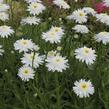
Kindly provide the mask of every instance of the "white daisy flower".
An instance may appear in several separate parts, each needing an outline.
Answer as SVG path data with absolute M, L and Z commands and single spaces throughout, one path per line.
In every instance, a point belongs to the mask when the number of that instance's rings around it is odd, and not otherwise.
M 63 29 L 60 27 L 52 26 L 50 30 L 52 32 L 56 32 L 57 34 L 62 36 L 63 34 L 64 36 L 64 29 Z
M 109 7 L 109 0 L 103 0 L 104 5 L 107 7 Z
M 41 0 L 25 0 L 27 3 L 38 2 L 39 2 L 40 4 Z
M 45 10 L 45 6 L 43 4 L 36 2 L 32 2 L 28 7 L 27 11 L 31 12 L 29 13 L 33 15 L 38 15 L 44 11 Z
M 95 35 L 95 38 L 97 42 L 103 42 L 101 43 L 105 44 L 109 43 L 109 32 L 103 31 L 105 32 L 101 32 Z
M 14 32 L 14 31 L 10 26 L 2 25 L 4 26 L 0 26 L 0 35 L 2 38 L 6 38 L 4 37 L 8 38 L 8 36 L 11 36 Z
M 107 25 L 109 25 L 109 16 L 107 14 L 103 13 L 99 14 L 96 14 L 97 21 L 99 21 Z
M 94 9 L 90 7 L 85 7 L 82 9 L 86 14 L 90 14 L 94 16 L 96 15 L 96 13 Z
M 23 57 L 22 59 L 21 57 L 21 62 L 26 65 L 29 66 L 36 68 L 38 68 L 40 64 L 41 66 L 44 62 L 45 56 L 43 55 L 39 55 L 39 53 L 36 53 L 32 52 L 30 53 L 25 53 Z
M 55 50 L 52 50 L 47 53 L 47 57 L 52 57 L 57 55 L 58 56 L 61 54 L 59 52 Z
M 81 9 L 77 9 L 79 10 L 75 10 L 71 15 L 66 18 L 71 19 L 72 19 L 76 21 L 78 23 L 83 23 L 87 22 L 87 16 L 85 12 Z
M 14 44 L 14 46 L 15 50 L 19 50 L 19 52 L 28 52 L 30 50 L 34 50 L 34 48 L 35 44 L 33 43 L 31 39 L 30 40 L 26 39 L 19 39 L 21 40 L 17 40 Z
M 24 66 L 20 68 L 18 72 L 18 76 L 24 81 L 29 81 L 30 79 L 34 79 L 35 74 L 34 70 L 30 67 L 26 66 Z
M 9 19 L 9 15 L 8 14 L 4 12 L 0 12 L 0 20 L 5 21 Z
M 46 63 L 46 67 L 47 67 L 49 71 L 54 71 L 52 72 L 58 71 L 59 72 L 63 72 L 63 70 L 65 70 L 69 67 L 68 62 L 69 61 L 65 58 L 67 57 L 63 57 L 59 55 L 54 55 L 56 56 L 47 56 L 47 59 L 44 61 L 48 62 Z
M 74 30 L 78 33 L 88 33 L 89 31 L 89 29 L 84 25 L 77 25 L 72 29 Z
M 52 31 L 48 31 L 48 32 L 42 34 L 42 39 L 44 39 L 47 43 L 49 41 L 51 43 L 59 43 L 62 37 L 63 36 L 58 35 L 57 33 Z
M 22 19 L 21 24 L 25 24 L 24 25 L 26 24 L 33 25 L 38 25 L 40 23 L 40 19 L 35 17 L 35 16 L 31 17 L 27 17 Z
M 63 0 L 54 0 L 53 3 L 61 8 L 65 9 L 69 9 L 71 7 Z
M 4 12 L 8 10 L 10 8 L 9 5 L 1 3 L 0 4 L 0 12 Z
M 86 97 L 84 98 L 91 96 L 89 95 L 93 95 L 95 91 L 94 92 L 94 88 L 90 80 L 88 81 L 87 81 L 83 79 L 82 79 L 78 81 L 75 81 L 74 85 L 75 85 L 73 88 L 73 90 L 77 95 L 78 96 L 81 98 Z
M 4 52 L 3 48 L 2 50 L 2 45 L 0 45 L 0 55 L 2 56 Z
M 64 34 L 64 30 L 60 27 L 52 27 L 49 31 L 42 34 L 42 39 L 44 39 L 47 43 L 49 41 L 51 43 L 59 43 L 62 38 Z
M 92 48 L 82 47 L 83 48 L 79 48 L 75 50 L 75 53 L 76 59 L 80 59 L 78 60 L 84 62 L 88 65 L 89 65 L 93 64 L 96 59 L 96 57 L 95 50 L 92 50 Z

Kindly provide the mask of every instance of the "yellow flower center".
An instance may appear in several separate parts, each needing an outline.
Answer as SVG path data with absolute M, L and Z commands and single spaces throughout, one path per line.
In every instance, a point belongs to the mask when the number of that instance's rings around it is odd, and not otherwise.
M 55 31 L 56 32 L 57 32 L 61 29 L 57 28 L 53 30 Z
M 54 63 L 58 63 L 57 64 L 61 62 L 62 60 L 63 59 L 56 58 L 55 60 L 54 58 Z
M 60 62 L 60 59 L 56 59 L 56 62 Z
M 22 72 L 26 75 L 30 73 L 29 72 L 28 70 L 24 70 L 24 72 Z
M 52 29 L 52 31 L 57 32 L 58 32 L 62 29 L 58 27 L 56 27 Z
M 79 14 L 81 17 L 86 15 L 82 12 L 79 13 Z
M 8 27 L 7 26 L 3 26 L 2 29 L 5 33 L 6 32 L 8 31 Z
M 32 6 L 33 8 L 37 8 L 39 6 L 37 4 L 33 4 Z
M 21 43 L 24 45 L 28 44 L 27 43 L 27 41 L 23 40 Z
M 103 36 L 107 34 L 107 32 L 101 32 L 101 33 Z
M 55 37 L 56 33 L 52 31 L 51 33 L 50 31 L 50 37 Z
M 81 87 L 83 90 L 87 90 L 88 86 L 86 83 L 82 83 L 81 86 Z
M 89 54 L 90 50 L 88 48 L 84 48 L 83 52 L 85 55 Z

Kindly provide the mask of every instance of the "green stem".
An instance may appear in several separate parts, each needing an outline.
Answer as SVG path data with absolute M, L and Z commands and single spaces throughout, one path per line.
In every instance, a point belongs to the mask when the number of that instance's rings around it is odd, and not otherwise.
M 60 100 L 61 102 L 60 98 L 61 100 L 60 95 L 60 87 L 59 86 L 58 75 L 56 71 L 55 75 L 56 87 L 56 96 L 57 100 L 56 109 L 62 109 L 61 107 L 61 103 Z
M 35 51 L 33 51 L 34 55 L 33 53 L 32 65 L 32 68 L 34 68 L 34 61 L 35 55 Z
M 13 4 L 12 0 L 10 2 L 10 9 L 11 15 L 10 13 L 11 24 L 13 24 Z

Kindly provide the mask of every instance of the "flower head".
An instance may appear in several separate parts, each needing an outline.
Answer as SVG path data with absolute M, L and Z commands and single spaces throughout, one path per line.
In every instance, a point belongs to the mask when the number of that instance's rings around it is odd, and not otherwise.
M 94 9 L 90 7 L 84 7 L 82 10 L 87 14 L 95 16 L 96 13 Z
M 19 50 L 19 52 L 29 52 L 27 51 L 32 50 L 33 51 L 35 47 L 35 50 L 37 45 L 36 45 L 31 41 L 33 40 L 23 39 L 19 39 L 21 40 L 17 40 L 14 44 L 14 46 L 15 50 Z M 37 46 L 37 48 L 38 48 L 38 47 Z
M 42 65 L 44 61 L 45 57 L 44 55 L 39 55 L 39 53 L 36 53 L 33 52 L 29 53 L 25 53 L 23 57 L 22 59 L 21 57 L 21 62 L 26 65 L 29 66 L 33 67 L 32 66 L 35 68 L 38 68 L 40 64 L 41 65 Z
M 75 10 L 71 15 L 66 18 L 75 20 L 75 22 L 79 23 L 83 23 L 87 22 L 87 16 L 85 12 L 81 9 L 77 9 L 79 10 Z
M 105 32 L 101 32 L 95 35 L 95 38 L 97 42 L 103 42 L 101 43 L 105 44 L 109 43 L 109 32 L 103 31 Z
M 83 33 L 81 34 L 85 33 L 88 33 L 89 31 L 89 29 L 84 25 L 77 25 L 72 29 L 74 30 L 78 33 Z
M 85 97 L 89 97 L 89 96 L 94 94 L 94 88 L 91 82 L 89 81 L 91 80 L 87 81 L 83 79 L 82 79 L 78 81 L 75 81 L 74 85 L 75 85 L 73 88 L 73 90 L 77 95 L 78 96 L 81 98 Z
M 31 12 L 29 13 L 33 15 L 38 15 L 44 11 L 45 10 L 45 6 L 43 4 L 36 2 L 32 2 L 28 7 L 27 11 Z
M 41 0 L 25 0 L 27 3 L 38 2 L 39 2 L 40 4 Z
M 10 26 L 2 25 L 4 26 L 0 26 L 0 35 L 3 39 L 4 38 L 6 37 L 7 38 L 13 34 L 14 32 L 14 31 Z
M 29 81 L 29 79 L 34 79 L 35 74 L 34 70 L 30 67 L 26 66 L 24 66 L 20 68 L 18 72 L 18 76 L 24 81 Z
M 10 8 L 9 5 L 1 3 L 0 4 L 0 12 L 4 12 L 8 10 Z
M 40 19 L 35 17 L 35 16 L 31 17 L 27 17 L 22 19 L 21 24 L 25 24 L 34 25 L 38 25 L 40 23 Z
M 48 42 L 52 43 L 59 43 L 64 34 L 64 30 L 60 27 L 52 27 L 49 31 L 42 34 L 42 39 L 45 39 L 46 42 L 50 41 Z
M 58 71 L 59 72 L 63 72 L 63 70 L 65 70 L 69 67 L 68 62 L 68 60 L 66 58 L 59 55 L 52 55 L 54 56 L 50 55 L 52 56 L 47 56 L 47 59 L 44 61 L 48 62 L 46 63 L 46 67 L 47 67 L 49 71 L 54 71 L 52 72 Z
M 69 9 L 71 7 L 63 0 L 54 0 L 53 3 L 61 8 L 65 9 Z
M 0 12 L 0 20 L 5 21 L 9 19 L 9 15 L 8 14 L 4 12 Z
M 105 14 L 106 13 L 102 13 L 100 14 L 96 14 L 97 21 L 99 21 L 107 25 L 109 25 L 109 15 Z
M 88 65 L 89 65 L 93 64 L 96 59 L 96 57 L 95 50 L 92 50 L 92 48 L 82 47 L 83 48 L 79 48 L 75 50 L 75 53 L 76 59 L 80 59 L 78 60 L 84 62 Z

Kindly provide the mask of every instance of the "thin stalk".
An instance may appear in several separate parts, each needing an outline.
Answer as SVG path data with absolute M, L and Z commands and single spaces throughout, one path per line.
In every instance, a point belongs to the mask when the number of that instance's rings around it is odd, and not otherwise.
M 10 0 L 9 4 L 10 6 L 10 21 L 12 25 L 13 23 L 13 19 L 14 15 L 13 10 L 13 2 L 14 1 Z
M 60 90 L 58 78 L 58 75 L 56 71 L 55 75 L 56 87 L 56 97 L 57 101 L 56 105 L 56 109 L 63 109 L 61 107 L 61 103 Z

